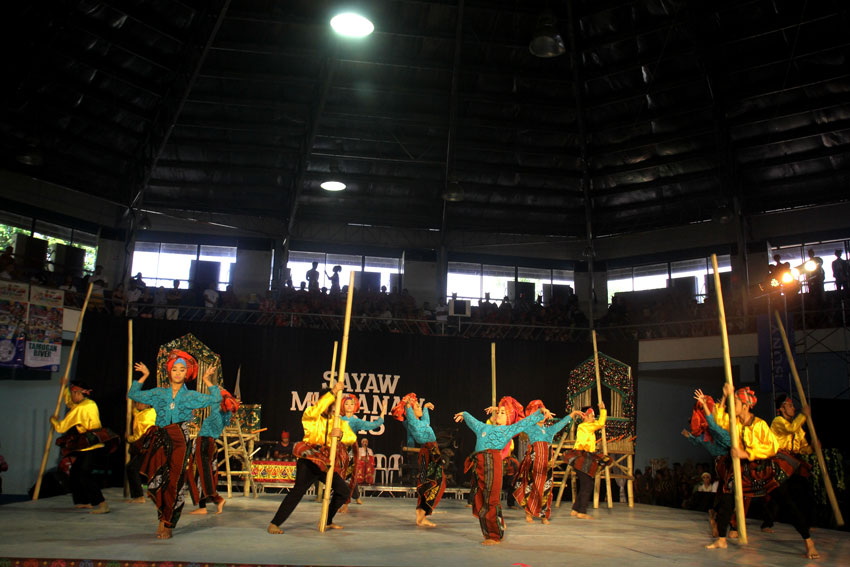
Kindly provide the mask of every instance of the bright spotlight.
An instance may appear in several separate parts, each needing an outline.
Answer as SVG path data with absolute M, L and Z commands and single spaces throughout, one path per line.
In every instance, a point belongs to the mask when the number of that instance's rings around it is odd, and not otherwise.
M 813 272 L 817 270 L 817 263 L 813 260 L 809 260 L 805 262 L 804 267 L 807 272 Z
M 784 272 L 781 277 L 782 277 L 782 283 L 785 284 L 791 283 L 795 280 L 790 272 Z
M 338 181 L 326 181 L 320 184 L 321 188 L 327 191 L 332 191 L 332 192 L 345 190 L 347 186 L 343 183 Z
M 330 23 L 335 32 L 344 37 L 359 38 L 365 37 L 371 34 L 374 30 L 374 26 L 372 22 L 363 16 L 352 12 L 337 14 L 331 19 Z
M 792 268 L 791 269 L 791 274 L 795 279 L 799 279 L 800 275 L 800 270 L 796 267 Z

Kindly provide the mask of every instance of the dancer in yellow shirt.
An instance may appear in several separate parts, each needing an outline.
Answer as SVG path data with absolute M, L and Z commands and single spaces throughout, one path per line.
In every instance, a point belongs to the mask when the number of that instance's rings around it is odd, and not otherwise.
M 804 407 L 799 415 L 795 415 L 796 411 L 792 398 L 785 394 L 781 394 L 776 401 L 777 415 L 771 424 L 771 429 L 779 441 L 779 449 L 793 454 L 806 455 L 812 454 L 813 449 L 808 443 L 803 427 L 810 416 L 810 406 Z

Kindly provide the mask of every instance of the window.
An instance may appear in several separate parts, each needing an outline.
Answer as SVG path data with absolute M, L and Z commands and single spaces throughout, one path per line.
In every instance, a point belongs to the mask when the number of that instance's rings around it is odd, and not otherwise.
M 539 295 L 543 294 L 543 286 L 551 284 L 552 276 L 550 269 L 542 269 L 522 267 L 518 267 L 517 272 L 517 279 L 519 282 L 534 283 L 534 290 L 528 300 L 535 301 Z
M 366 256 L 364 271 L 369 272 L 379 272 L 381 275 L 380 286 L 386 286 L 389 293 L 402 290 L 394 290 L 393 287 L 398 287 L 398 280 L 393 281 L 392 275 L 395 274 L 397 278 L 400 271 L 399 267 L 400 259 L 396 258 L 378 257 Z
M 488 292 L 492 301 L 501 302 L 503 298 L 509 295 L 509 282 L 515 281 L 515 268 L 511 266 L 483 265 L 482 270 L 483 275 L 482 280 L 482 297 Z
M 219 290 L 224 291 L 231 280 L 231 269 L 237 258 L 237 251 L 236 247 L 219 246 L 201 245 L 198 259 L 201 261 L 210 261 L 219 262 L 221 266 L 219 274 Z
M 340 266 L 339 280 L 340 290 L 349 284 L 351 280 L 351 273 L 361 271 L 363 259 L 360 255 L 353 255 L 327 254 L 327 272 L 322 274 L 323 276 L 324 286 L 330 289 L 331 283 L 327 275 L 333 275 L 333 269 L 336 264 Z M 382 278 L 381 285 L 384 285 Z
M 179 280 L 186 283 L 181 285 L 182 289 L 188 288 L 193 262 L 198 260 L 220 262 L 220 266 L 218 288 L 223 291 L 229 283 L 231 266 L 236 261 L 236 247 L 210 246 L 191 244 L 136 242 L 132 265 L 132 275 L 142 272 L 142 278 L 149 287 L 162 287 L 171 288 L 173 280 Z
M 340 265 L 340 288 L 343 288 L 349 284 L 351 272 L 375 272 L 380 273 L 380 286 L 386 286 L 389 292 L 393 291 L 393 286 L 397 287 L 398 285 L 393 276 L 399 277 L 401 258 L 335 254 L 328 254 L 320 252 L 309 252 L 291 251 L 289 255 L 289 261 L 287 265 L 290 269 L 294 287 L 299 288 L 302 282 L 307 288 L 306 274 L 312 267 L 312 262 L 318 262 L 317 268 L 320 273 L 320 287 L 325 287 L 329 290 L 331 286 L 330 277 L 334 266 Z
M 619 292 L 630 292 L 634 291 L 633 282 L 633 268 L 622 268 L 618 269 L 609 269 L 607 275 L 607 282 L 608 300 L 610 304 L 615 294 Z
M 481 287 L 482 285 L 481 270 L 481 265 L 476 263 L 448 262 L 447 287 L 447 299 L 451 298 L 453 294 L 457 294 L 458 299 L 478 300 L 482 295 Z
M 291 251 L 289 255 L 289 260 L 287 266 L 291 270 L 290 274 L 293 282 L 293 286 L 297 289 L 303 287 L 306 291 L 308 284 L 306 274 L 312 267 L 313 261 L 318 263 L 317 269 L 321 275 L 326 272 L 325 253 L 301 252 Z

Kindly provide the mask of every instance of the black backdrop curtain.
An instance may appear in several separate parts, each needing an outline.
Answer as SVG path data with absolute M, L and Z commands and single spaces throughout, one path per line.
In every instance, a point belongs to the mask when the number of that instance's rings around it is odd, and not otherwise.
M 341 334 L 315 330 L 146 319 L 135 319 L 133 359 L 145 363 L 155 375 L 155 359 L 159 346 L 190 332 L 222 357 L 223 385 L 232 392 L 240 365 L 242 402 L 262 405 L 263 439 L 278 440 L 281 430 L 287 429 L 295 442 L 301 437 L 300 416 L 310 397 L 320 395 L 329 384 L 333 342 L 341 339 Z M 379 415 L 379 406 L 385 399 L 389 406 L 410 391 L 434 403 L 431 421 L 436 430 L 456 429 L 461 446 L 457 456 L 461 462 L 475 442 L 465 425 L 453 423 L 452 415 L 464 410 L 482 418 L 491 399 L 490 340 L 381 333 L 357 333 L 350 336 L 346 373 L 350 391 L 361 396 L 361 418 L 368 420 Z M 497 396 L 511 395 L 524 404 L 539 398 L 556 414 L 563 415 L 569 371 L 593 353 L 591 343 L 565 343 L 520 341 L 496 341 Z M 123 433 L 127 376 L 127 320 L 100 314 L 87 314 L 80 340 L 76 376 L 94 387 L 93 399 L 98 403 L 103 424 Z M 368 438 L 375 453 L 397 454 L 405 439 L 402 425 L 389 417 L 384 428 Z M 638 341 L 600 342 L 599 350 L 630 365 L 637 385 Z M 145 386 L 155 386 L 154 375 Z

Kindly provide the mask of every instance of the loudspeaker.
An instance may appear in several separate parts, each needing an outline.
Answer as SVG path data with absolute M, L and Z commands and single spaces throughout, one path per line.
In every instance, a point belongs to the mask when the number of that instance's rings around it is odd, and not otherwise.
M 15 259 L 18 267 L 29 273 L 42 271 L 47 257 L 48 241 L 19 233 L 16 234 L 15 249 Z
M 696 297 L 697 291 L 697 276 L 688 276 L 686 277 L 682 277 L 670 279 L 667 280 L 667 287 L 672 290 L 674 294 L 693 298 Z
M 219 262 L 207 261 L 193 260 L 190 267 L 190 273 L 189 277 L 191 286 L 197 289 L 203 290 L 208 288 L 210 284 L 219 282 L 221 264 Z
M 70 275 L 74 277 L 81 277 L 82 275 L 85 257 L 85 249 L 79 248 L 57 243 L 53 261 L 54 267 L 54 272 L 60 275 Z
M 543 284 L 543 300 L 545 305 L 550 305 L 554 303 L 565 305 L 570 297 L 574 292 L 572 286 L 563 284 Z
M 516 302 L 521 295 L 525 301 L 532 303 L 536 300 L 535 291 L 535 284 L 532 282 L 520 282 L 508 281 L 508 294 L 511 301 Z
M 382 275 L 378 272 L 361 272 L 355 272 L 354 284 L 356 290 L 367 292 L 379 292 L 381 285 L 380 281 Z
M 725 298 L 730 297 L 731 289 L 731 280 L 732 272 L 721 272 L 719 276 L 722 291 Z M 706 292 L 708 298 L 715 298 L 715 283 L 713 274 L 705 276 Z

